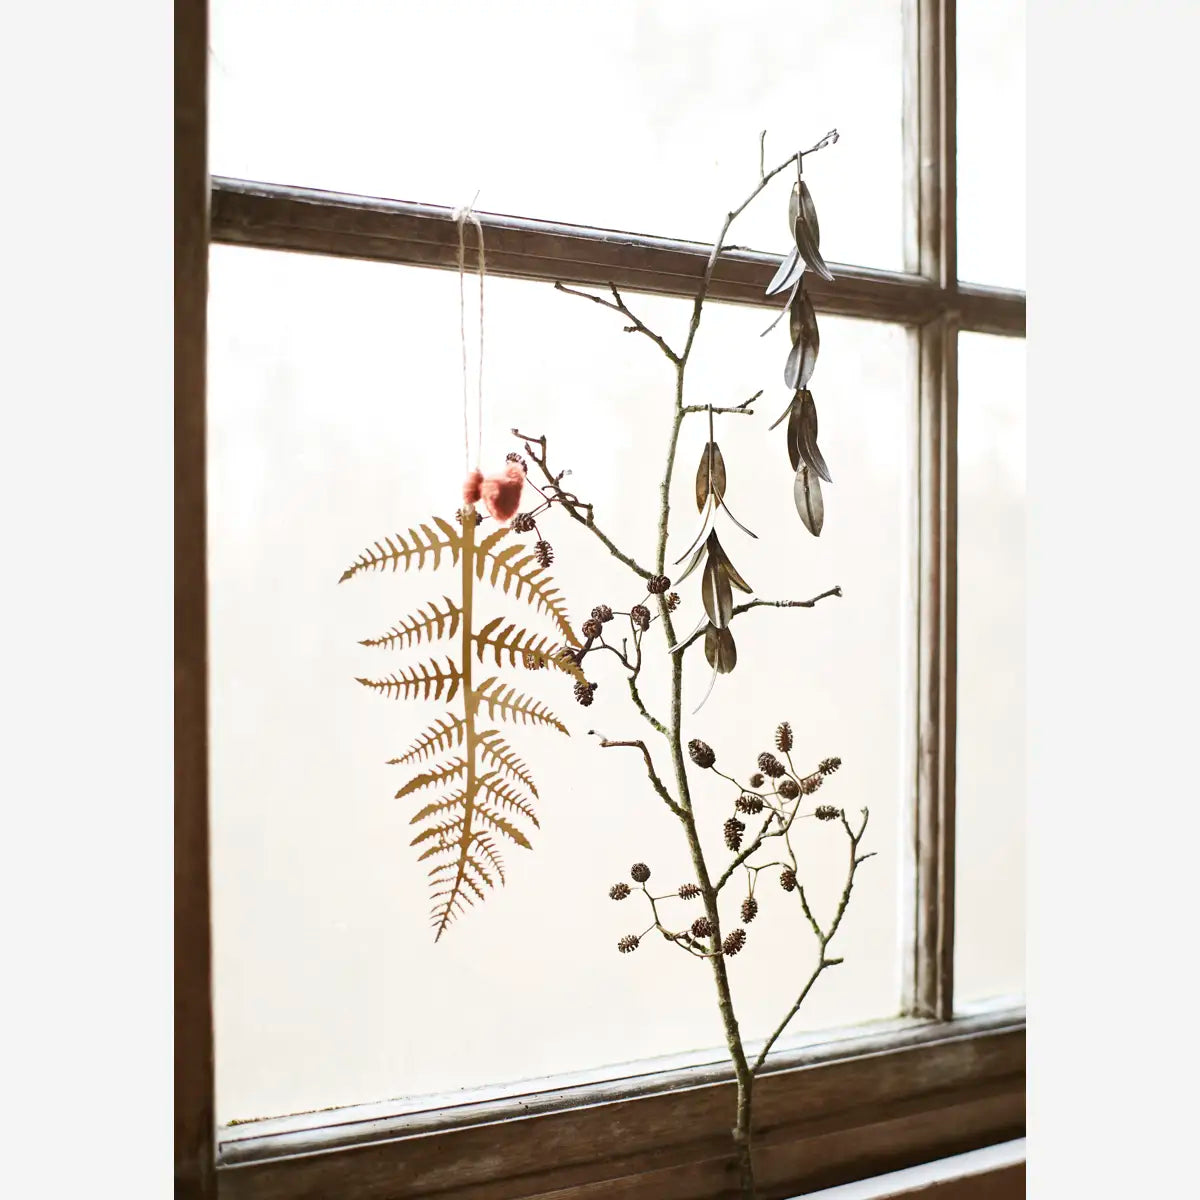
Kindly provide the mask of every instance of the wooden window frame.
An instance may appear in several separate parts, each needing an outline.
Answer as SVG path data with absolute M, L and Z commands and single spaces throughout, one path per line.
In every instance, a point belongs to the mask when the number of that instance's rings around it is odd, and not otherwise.
M 207 160 L 207 1 L 176 0 L 175 738 L 175 1058 L 176 1196 L 247 1200 L 327 1196 L 477 1200 L 717 1197 L 729 1189 L 732 1076 L 727 1064 L 676 1066 L 599 1084 L 549 1080 L 545 1088 L 417 1112 L 400 1105 L 367 1105 L 216 1130 L 214 1116 L 208 828 L 205 394 L 207 259 L 210 242 L 445 268 L 456 266 L 457 231 L 449 208 L 210 177 Z M 1025 1018 L 1023 1006 L 954 1017 L 953 1000 L 956 615 L 957 338 L 960 331 L 1024 337 L 1025 293 L 965 284 L 956 279 L 955 0 L 905 0 L 906 273 L 834 264 L 835 284 L 812 283 L 813 302 L 819 311 L 909 327 L 917 350 L 917 682 L 914 772 L 906 813 L 902 1019 L 822 1035 L 820 1042 L 775 1053 L 756 1088 L 756 1158 L 765 1196 L 787 1197 L 1024 1136 Z M 615 284 L 629 290 L 691 298 L 711 248 L 707 245 L 482 213 L 490 273 L 526 279 Z M 722 256 L 709 291 L 713 299 L 757 305 L 780 257 L 738 250 Z

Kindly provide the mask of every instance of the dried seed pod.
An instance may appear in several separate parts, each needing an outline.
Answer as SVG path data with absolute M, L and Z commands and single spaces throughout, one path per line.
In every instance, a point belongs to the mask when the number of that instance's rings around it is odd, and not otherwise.
M 464 518 L 472 524 L 478 524 L 481 515 L 473 508 L 461 509 L 456 512 L 456 522 L 462 526 L 464 523 Z
M 612 886 L 609 892 L 610 899 L 619 901 L 625 899 L 631 894 L 631 889 L 627 883 L 620 882 Z
M 701 768 L 711 768 L 715 762 L 715 753 L 710 746 L 698 739 L 693 739 L 688 744 L 688 753 L 694 763 Z
M 647 589 L 650 594 L 656 595 L 666 593 L 670 586 L 670 579 L 664 575 L 657 575 L 650 578 L 647 583 Z
M 757 763 L 761 771 L 770 778 L 778 778 L 786 773 L 785 768 L 770 752 L 763 752 L 758 756 Z
M 644 631 L 648 629 L 650 624 L 651 616 L 648 608 L 640 604 L 634 606 L 630 612 L 630 617 L 632 622 L 635 627 Z
M 723 952 L 727 956 L 732 956 L 738 953 L 744 947 L 746 940 L 746 934 L 744 929 L 740 928 L 736 928 L 727 935 L 722 945 Z
M 636 950 L 639 944 L 639 936 L 630 934 L 621 938 L 618 944 L 618 950 L 624 954 Z
M 761 797 L 752 795 L 742 795 L 735 802 L 735 807 L 738 811 L 752 815 L 759 813 L 763 810 L 764 803 Z
M 679 897 L 685 900 L 693 899 L 701 895 L 701 889 L 695 884 L 690 882 L 681 886 L 678 890 Z
M 601 636 L 602 630 L 602 625 L 600 620 L 594 616 L 587 618 L 582 624 L 581 631 L 585 639 L 592 639 Z
M 536 526 L 535 519 L 531 513 L 519 513 L 513 520 L 511 526 L 512 530 L 517 533 L 527 533 L 533 531 Z
M 554 559 L 553 549 L 549 542 L 543 539 L 534 544 L 534 550 L 536 559 L 539 565 L 543 568 L 548 568 L 552 563 Z
M 784 799 L 791 800 L 797 798 L 801 793 L 801 787 L 793 780 L 789 778 L 785 778 L 780 781 L 778 788 L 779 793 Z
M 608 605 L 603 604 L 595 607 L 591 612 L 591 617 L 603 624 L 613 619 L 613 609 Z
M 792 729 L 789 722 L 785 721 L 778 725 L 775 735 L 775 741 L 777 748 L 780 752 L 787 753 L 792 749 L 794 743 Z
M 679 594 L 675 592 L 671 592 L 666 597 L 666 605 L 668 612 L 674 612 L 681 602 Z
M 831 805 L 821 805 L 816 808 L 814 814 L 819 820 L 826 821 L 836 820 L 842 815 L 841 810 Z
M 823 760 L 819 765 L 819 770 L 822 775 L 830 775 L 838 770 L 843 761 L 838 757 L 832 757 Z
M 590 706 L 593 701 L 595 691 L 598 685 L 595 683 L 576 682 L 574 686 L 574 694 L 575 698 L 579 704 L 585 707 Z
M 813 536 L 820 536 L 823 527 L 824 513 L 823 498 L 818 475 L 805 464 L 797 470 L 794 483 L 794 499 L 797 510 L 805 526 Z
M 800 782 L 800 789 L 803 794 L 808 795 L 812 794 L 822 785 L 824 777 L 819 773 L 805 777 Z
M 691 933 L 696 938 L 706 938 L 712 936 L 713 932 L 713 927 L 707 916 L 703 916 L 696 919 L 691 926 Z
M 780 884 L 783 889 L 788 892 L 795 890 L 797 883 L 797 879 L 795 871 L 789 867 L 785 867 L 782 871 L 780 877 Z
M 765 783 L 765 779 L 763 775 L 759 773 L 755 773 L 750 777 L 749 782 L 750 787 L 757 789 L 763 787 Z
M 511 452 L 506 455 L 506 462 L 510 462 L 518 464 L 522 470 L 528 473 L 528 464 L 524 457 L 515 452 Z
M 736 817 L 731 817 L 724 822 L 724 837 L 727 847 L 733 851 L 737 851 L 740 847 L 746 825 Z
M 741 907 L 741 917 L 744 923 L 749 923 L 753 921 L 757 915 L 758 911 L 758 902 L 754 897 L 748 896 L 743 901 Z
M 635 882 L 643 883 L 647 882 L 650 877 L 650 869 L 645 863 L 637 862 L 631 868 L 631 876 Z

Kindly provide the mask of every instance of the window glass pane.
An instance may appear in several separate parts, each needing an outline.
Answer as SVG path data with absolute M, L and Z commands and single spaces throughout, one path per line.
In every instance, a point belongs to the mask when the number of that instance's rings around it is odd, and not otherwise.
M 648 738 L 664 774 L 670 765 L 634 711 L 615 662 L 594 667 L 600 685 L 590 709 L 575 705 L 567 676 L 534 672 L 514 680 L 565 720 L 573 736 L 517 726 L 505 732 L 537 776 L 541 823 L 532 850 L 507 853 L 508 882 L 432 942 L 426 879 L 409 844 L 417 798 L 394 799 L 403 768 L 387 765 L 446 705 L 385 700 L 354 683 L 430 657 L 358 646 L 423 601 L 457 594 L 454 570 L 369 574 L 337 586 L 339 574 L 371 541 L 458 507 L 463 469 L 458 283 L 454 274 L 216 246 L 212 255 L 210 405 L 212 801 L 218 1108 L 221 1121 L 474 1087 L 723 1046 L 708 965 L 655 938 L 627 957 L 616 952 L 617 938 L 646 927 L 632 900 L 613 904 L 606 891 L 641 859 L 665 893 L 692 877 L 686 846 L 672 816 L 648 789 L 638 752 L 600 748 L 586 733 Z M 805 611 L 754 610 L 735 619 L 740 662 L 688 727 L 715 748 L 721 766 L 745 779 L 781 719 L 794 724 L 798 764 L 840 754 L 845 763 L 819 795 L 853 813 L 870 805 L 869 849 L 836 950 L 847 961 L 823 977 L 795 1025 L 796 1032 L 894 1015 L 898 997 L 898 818 L 906 715 L 911 411 L 907 338 L 898 328 L 824 317 L 817 385 L 822 449 L 832 471 L 824 535 L 812 540 L 796 516 L 783 430 L 765 428 L 788 399 L 781 379 L 787 330 L 758 337 L 769 316 L 761 309 L 715 307 L 706 313 L 693 362 L 691 403 L 733 404 L 764 387 L 757 415 L 723 417 L 718 434 L 729 473 L 729 502 L 760 539 L 723 530 L 722 541 L 759 597 L 807 598 L 838 584 L 846 594 Z M 634 555 L 651 559 L 674 373 L 649 340 L 621 332 L 622 318 L 540 284 L 488 279 L 484 463 L 497 464 L 514 445 L 509 428 L 547 435 L 553 464 L 595 509 L 597 523 Z M 766 871 L 760 913 L 730 970 L 746 1035 L 763 1037 L 795 998 L 816 950 L 797 901 Z M 554 569 L 576 624 L 598 603 L 626 610 L 642 597 L 593 537 L 555 512 L 541 528 L 556 550 Z M 820 914 L 831 914 L 843 883 L 847 847 L 837 825 L 805 821 L 798 846 Z M 672 559 L 693 536 L 695 466 L 707 436 L 704 418 L 690 416 L 682 435 Z M 715 863 L 729 861 L 720 839 L 733 797 L 711 773 L 696 781 L 696 809 Z M 679 342 L 690 307 L 681 301 L 630 296 L 636 312 Z M 647 642 L 646 704 L 664 712 L 665 658 L 657 626 Z M 697 705 L 708 674 L 698 646 L 686 658 L 686 711 Z M 681 633 L 700 613 L 698 574 L 682 583 Z M 496 614 L 533 611 L 489 593 Z M 730 924 L 745 892 L 730 889 Z
M 805 170 L 819 211 L 825 258 L 897 269 L 902 265 L 902 33 L 900 0 L 746 0 L 734 8 L 716 0 L 554 0 L 501 4 L 481 0 L 418 4 L 384 0 L 212 0 L 212 170 L 216 174 L 456 206 L 477 197 L 479 209 L 707 241 L 716 237 L 722 214 L 750 191 L 759 171 L 759 133 L 766 128 L 768 168 L 838 127 L 842 142 L 816 156 Z M 786 179 L 772 184 L 776 196 L 739 220 L 735 242 L 772 250 L 786 249 Z
M 1025 798 L 1025 340 L 966 333 L 959 336 L 958 660 L 955 1002 L 959 1003 L 1024 992 Z
M 965 281 L 1022 289 L 1026 286 L 1025 0 L 960 0 L 957 6 L 958 46 L 958 274 Z

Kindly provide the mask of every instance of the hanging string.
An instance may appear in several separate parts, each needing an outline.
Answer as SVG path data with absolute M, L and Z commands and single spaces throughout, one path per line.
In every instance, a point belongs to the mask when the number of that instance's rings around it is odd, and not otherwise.
M 458 267 L 460 291 L 460 334 L 463 372 L 463 413 L 465 470 L 470 471 L 473 465 L 478 468 L 481 456 L 482 436 L 484 334 L 484 282 L 486 271 L 483 227 L 473 209 L 474 201 L 457 209 L 452 213 L 458 229 Z M 465 317 L 466 308 L 465 291 L 465 229 L 468 221 L 475 227 L 478 245 L 479 302 L 479 345 L 477 375 L 476 420 L 476 442 L 473 464 L 471 455 L 469 421 L 469 372 Z

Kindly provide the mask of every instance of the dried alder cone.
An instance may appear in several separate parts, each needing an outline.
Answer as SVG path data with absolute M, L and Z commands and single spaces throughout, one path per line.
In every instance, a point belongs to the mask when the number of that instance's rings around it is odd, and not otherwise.
M 804 826 L 796 827 L 797 820 L 808 816 L 822 822 L 844 820 L 843 809 L 825 804 L 808 811 L 804 802 L 842 762 L 836 757 L 823 758 L 816 769 L 802 775 L 792 763 L 797 741 L 790 722 L 778 723 L 774 738 L 777 749 L 788 758 L 786 766 L 770 750 L 759 753 L 756 763 L 770 778 L 756 772 L 753 778 L 766 789 L 764 795 L 746 791 L 740 781 L 719 771 L 714 773 L 737 790 L 733 800 L 734 814 L 722 821 L 722 839 L 727 850 L 735 856 L 727 869 L 704 889 L 690 881 L 667 895 L 655 896 L 643 887 L 653 918 L 651 926 L 667 941 L 699 957 L 734 956 L 746 945 L 746 930 L 740 927 L 721 938 L 716 913 L 721 892 L 736 874 L 743 872 L 747 887 L 738 905 L 741 927 L 750 924 L 760 915 L 760 901 L 755 892 L 759 871 L 780 866 L 779 884 L 788 894 L 800 888 L 794 839 L 805 837 Z M 669 901 L 705 899 L 706 911 L 677 925 L 669 922 Z M 714 770 L 717 756 L 709 743 L 694 738 L 687 745 L 688 758 L 701 770 Z M 852 858 L 851 877 L 843 896 L 848 897 L 854 869 L 871 854 L 860 856 L 854 853 L 864 832 L 867 814 L 864 808 L 862 826 L 857 833 L 844 825 L 851 840 Z M 645 885 L 650 876 L 649 866 L 639 861 L 630 872 L 635 882 Z M 627 899 L 633 890 L 627 884 L 617 883 L 607 893 L 615 900 Z M 845 900 L 829 934 L 816 930 L 826 945 L 841 919 Z M 814 921 L 801 888 L 802 912 L 810 924 Z M 763 817 L 752 830 L 742 817 Z M 774 839 L 782 839 L 782 845 L 766 846 Z

